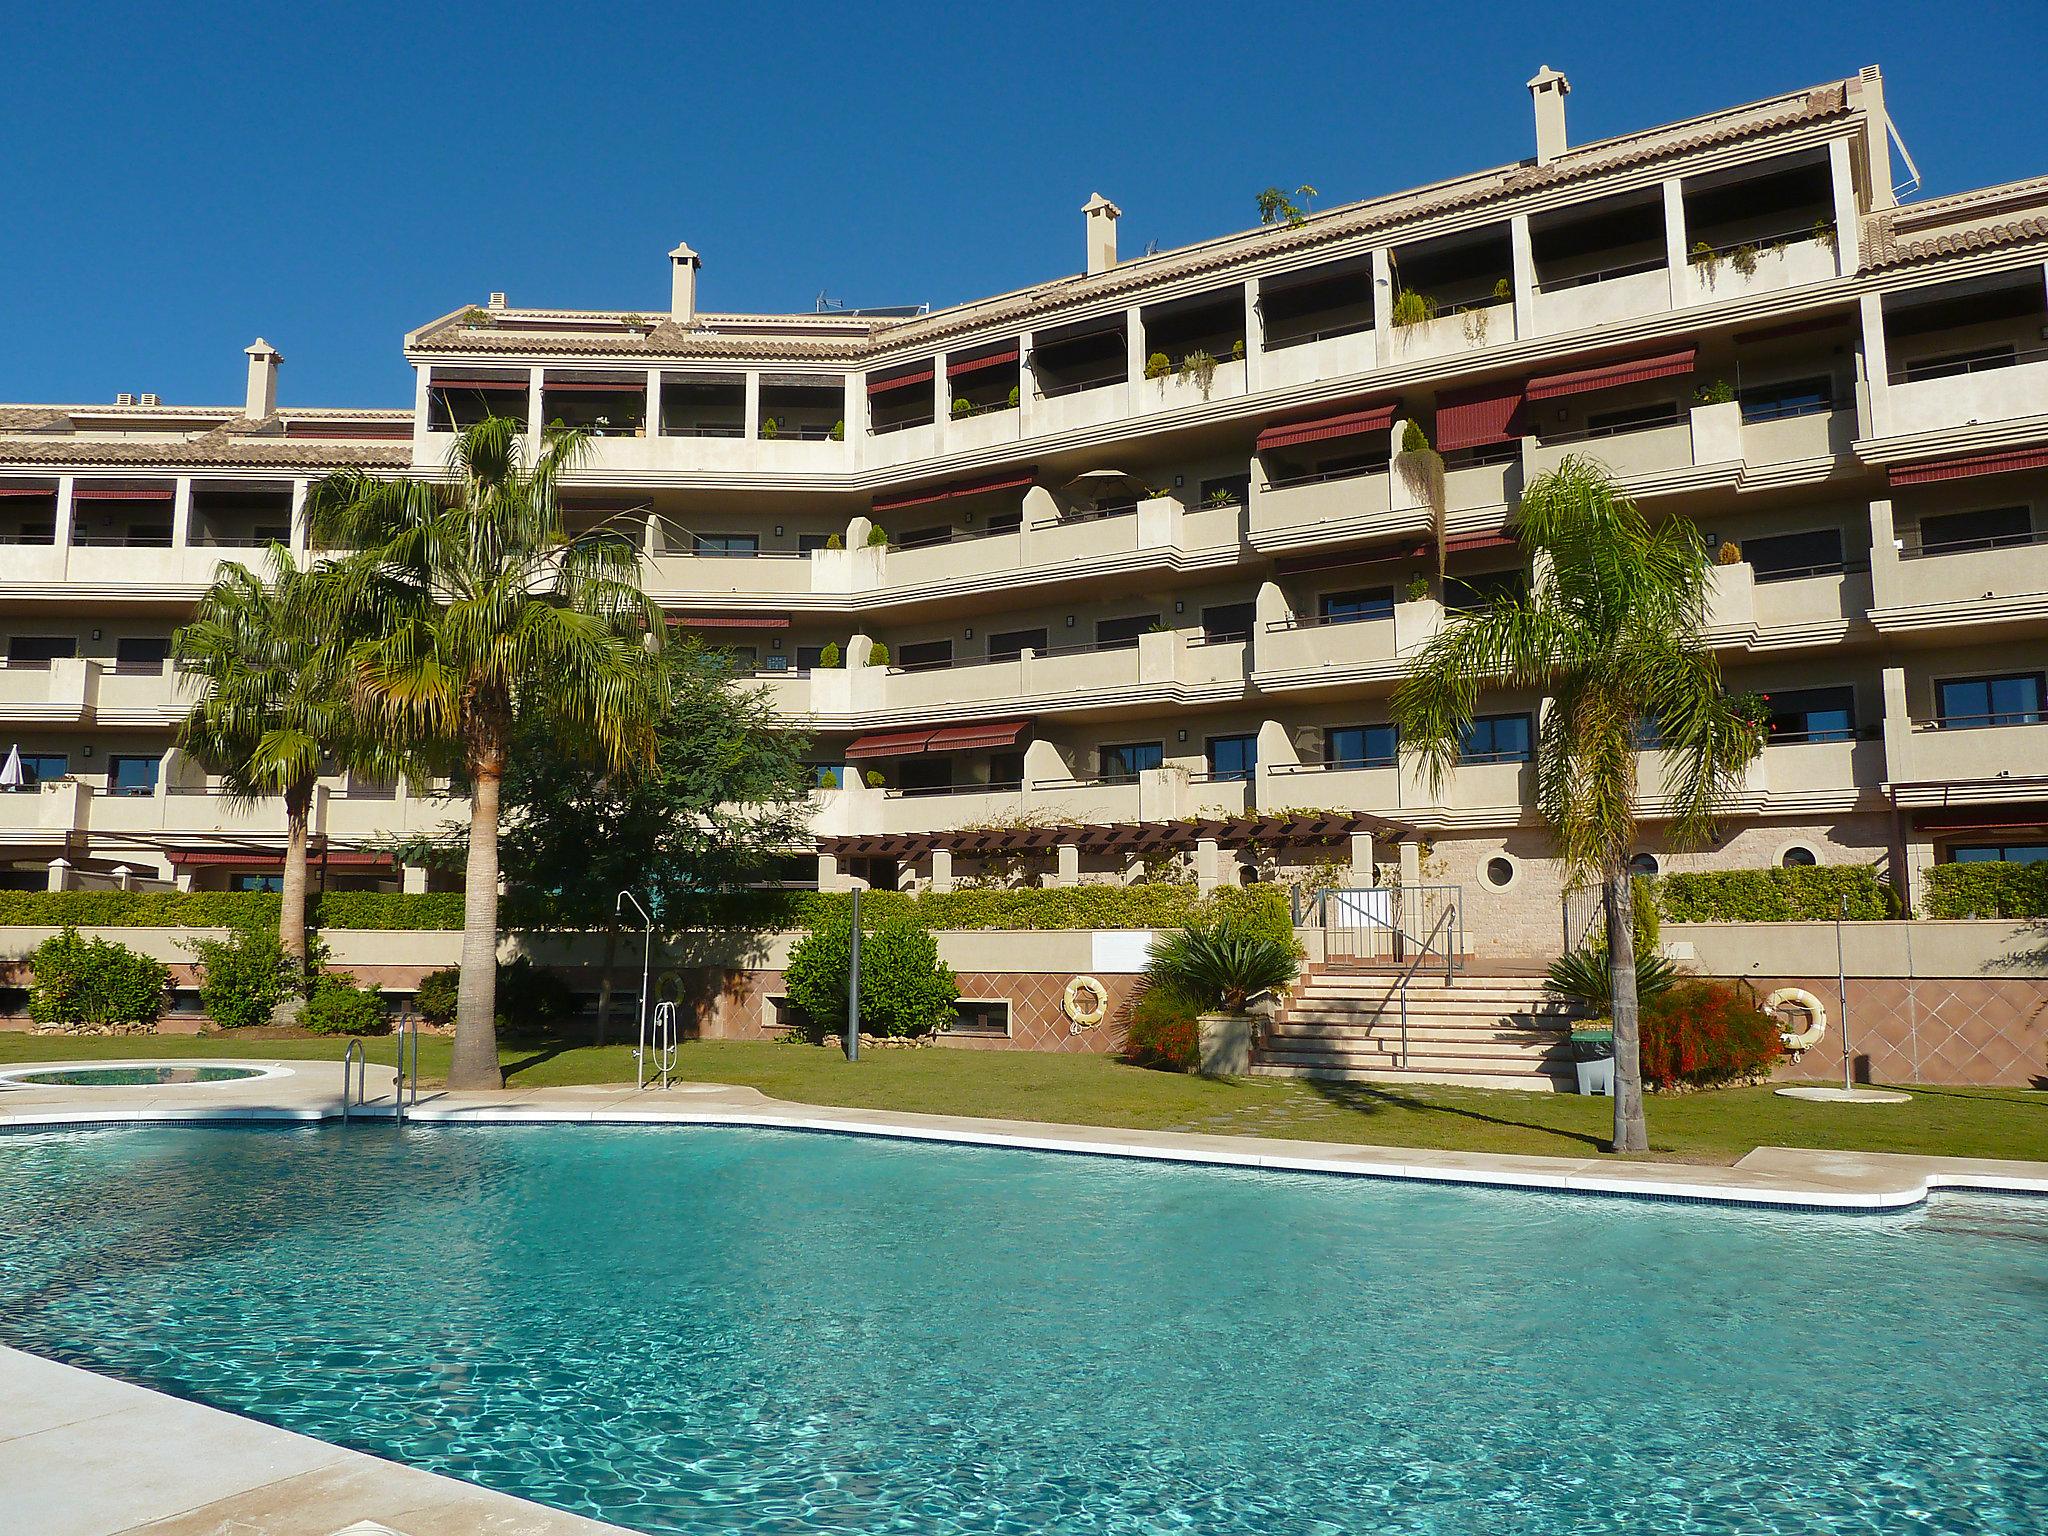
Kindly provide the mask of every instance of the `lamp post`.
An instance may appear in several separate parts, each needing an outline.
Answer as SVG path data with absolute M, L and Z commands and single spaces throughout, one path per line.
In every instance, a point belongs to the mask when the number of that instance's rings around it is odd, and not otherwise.
M 860 887 L 855 885 L 851 898 L 851 924 L 849 970 L 849 999 L 845 1038 L 845 1057 L 850 1062 L 858 1061 L 859 1052 L 860 976 L 861 925 L 860 920 Z
M 1847 906 L 1847 896 L 1839 899 L 1836 928 L 1838 959 L 1838 1006 L 1841 1022 L 1844 1063 L 1844 1092 L 1854 1092 L 1853 1075 L 1853 1059 L 1849 1027 L 1849 1013 L 1846 997 L 1846 968 L 1843 929 Z

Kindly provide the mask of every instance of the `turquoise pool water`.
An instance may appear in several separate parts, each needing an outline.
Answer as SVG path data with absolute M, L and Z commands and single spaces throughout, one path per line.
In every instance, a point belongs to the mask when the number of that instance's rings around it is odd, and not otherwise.
M 1436 1188 L 736 1129 L 367 1127 L 301 1129 L 146 1128 L 0 1135 L 0 1337 L 8 1343 L 648 1532 L 1330 1536 L 1361 1531 L 1458 1536 L 1733 1533 L 2036 1533 L 2048 1528 L 2048 1208 L 1960 1197 L 1903 1215 L 1840 1217 Z
M 84 1087 L 109 1086 L 143 1086 L 240 1081 L 265 1076 L 264 1069 L 237 1066 L 164 1064 L 159 1065 L 73 1067 L 14 1074 L 7 1080 L 20 1085 Z

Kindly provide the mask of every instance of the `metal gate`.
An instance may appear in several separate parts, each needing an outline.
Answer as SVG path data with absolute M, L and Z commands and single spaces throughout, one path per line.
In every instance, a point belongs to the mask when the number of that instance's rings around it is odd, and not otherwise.
M 1466 953 L 1460 886 L 1453 885 L 1389 886 L 1330 889 L 1319 896 L 1319 921 L 1325 935 L 1326 958 L 1331 961 L 1406 961 L 1428 951 L 1453 959 Z
M 1596 943 L 1604 943 L 1605 927 L 1604 891 L 1598 884 L 1567 889 L 1562 896 L 1561 953 L 1568 954 Z

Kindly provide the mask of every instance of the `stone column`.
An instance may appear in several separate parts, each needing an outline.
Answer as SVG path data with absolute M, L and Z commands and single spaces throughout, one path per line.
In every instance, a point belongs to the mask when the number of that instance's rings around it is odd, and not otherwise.
M 46 870 L 46 890 L 54 892 L 62 891 L 70 888 L 71 866 L 68 860 L 60 857 L 50 861 Z
M 1216 839 L 1206 837 L 1198 840 L 1195 859 L 1198 894 L 1205 897 L 1213 893 L 1219 884 L 1219 845 Z
M 528 436 L 532 451 L 537 452 L 541 435 L 545 426 L 543 390 L 545 370 L 542 366 L 529 369 L 528 402 Z
M 1674 309 L 1687 307 L 1692 301 L 1692 281 L 1688 257 L 1688 238 L 1685 215 L 1682 178 L 1672 177 L 1662 181 L 1662 194 L 1670 304 Z
M 1890 497 L 1874 497 L 1869 503 L 1871 547 L 1870 554 L 1873 593 L 1872 606 L 1879 609 L 1902 605 L 1906 597 L 1906 581 L 1894 518 L 1894 506 Z
M 178 476 L 174 483 L 171 541 L 173 549 L 185 549 L 191 547 L 191 530 L 193 482 L 191 476 Z
M 1018 336 L 1018 392 L 1017 423 L 1019 439 L 1026 439 L 1034 434 L 1035 384 L 1031 364 L 1033 333 L 1027 330 Z
M 1147 352 L 1141 306 L 1132 305 L 1126 308 L 1125 328 L 1126 334 L 1126 385 L 1134 389 L 1144 375 Z
M 758 370 L 749 370 L 743 374 L 743 436 L 750 443 L 760 438 L 761 415 L 760 395 L 761 391 L 761 376 Z
M 430 369 L 423 365 L 416 367 L 413 439 L 413 456 L 416 463 L 425 462 L 425 439 L 431 427 L 430 382 Z
M 645 398 L 645 415 L 644 436 L 649 439 L 660 437 L 663 403 L 663 375 L 660 367 L 648 370 Z
M 1077 844 L 1066 843 L 1057 845 L 1055 883 L 1061 887 L 1071 887 L 1080 885 L 1080 850 Z
M 1517 214 L 1510 219 L 1511 255 L 1511 280 L 1514 294 L 1515 336 L 1525 338 L 1535 334 L 1535 303 L 1537 280 L 1530 220 L 1528 214 Z
M 311 535 L 308 505 L 309 482 L 302 477 L 292 481 L 290 521 L 290 547 L 295 555 L 303 558 L 311 551 Z
M 1912 721 L 1904 668 L 1890 665 L 1882 670 L 1882 690 L 1884 709 L 1882 730 L 1886 759 L 1884 778 L 1890 783 L 1911 782 L 1915 777 L 1912 760 Z
M 1396 295 L 1395 291 L 1391 251 L 1383 247 L 1371 251 L 1375 366 L 1380 369 L 1390 366 L 1393 360 L 1394 330 L 1392 323 L 1392 310 Z
M 1255 393 L 1262 387 L 1263 323 L 1259 302 L 1260 282 L 1254 277 L 1244 284 L 1244 311 L 1246 387 L 1248 393 Z
M 951 893 L 955 888 L 953 862 L 955 858 L 951 849 L 936 846 L 931 853 L 931 873 L 930 888 L 933 893 L 940 894 Z
M 1420 843 L 1411 837 L 1398 843 L 1398 858 L 1401 886 L 1412 889 L 1423 884 L 1421 866 L 1421 852 Z
M 1837 270 L 1839 276 L 1852 276 L 1861 265 L 1860 239 L 1860 216 L 1847 138 L 1838 138 L 1829 142 L 1829 160 L 1834 212 Z M 1873 131 L 1883 131 L 1873 124 Z
M 1349 839 L 1349 880 L 1354 887 L 1371 887 L 1375 882 L 1374 837 L 1368 832 L 1352 832 Z
M 1858 437 L 1884 436 L 1890 432 L 1888 347 L 1883 324 L 1882 295 L 1867 292 L 1860 297 L 1860 330 L 1857 357 L 1859 375 L 1857 383 Z
M 57 480 L 57 496 L 53 537 L 55 553 L 53 558 L 60 573 L 68 572 L 69 552 L 75 537 L 75 477 L 61 474 Z
M 429 872 L 426 867 L 417 865 L 404 865 L 401 870 L 401 878 L 402 890 L 408 894 L 417 894 L 424 893 L 428 890 Z

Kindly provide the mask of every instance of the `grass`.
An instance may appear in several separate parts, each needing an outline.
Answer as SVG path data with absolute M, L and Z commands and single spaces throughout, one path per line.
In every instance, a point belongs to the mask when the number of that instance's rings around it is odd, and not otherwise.
M 816 1104 L 998 1118 L 1483 1152 L 1582 1157 L 1605 1152 L 1612 1107 L 1606 1098 L 1443 1087 L 1316 1083 L 1275 1077 L 1216 1081 L 1133 1068 L 1102 1057 L 943 1049 L 873 1052 L 855 1065 L 826 1049 L 771 1042 L 688 1042 L 679 1049 L 677 1079 L 751 1086 L 775 1098 Z M 1843 1107 L 1778 1098 L 1766 1087 L 1651 1098 L 1648 1111 L 1653 1158 L 1728 1164 L 1760 1145 L 2048 1161 L 2048 1091 L 1922 1087 L 1906 1105 Z M 337 1061 L 346 1043 L 337 1039 L 176 1036 L 97 1038 L 0 1035 L 0 1063 L 151 1057 L 257 1056 L 312 1061 Z M 628 1046 L 508 1044 L 500 1051 L 511 1086 L 532 1087 L 631 1082 L 635 1071 Z M 445 1074 L 450 1043 L 429 1037 L 421 1045 L 421 1077 L 431 1084 Z M 371 1061 L 392 1063 L 392 1041 L 365 1041 Z

